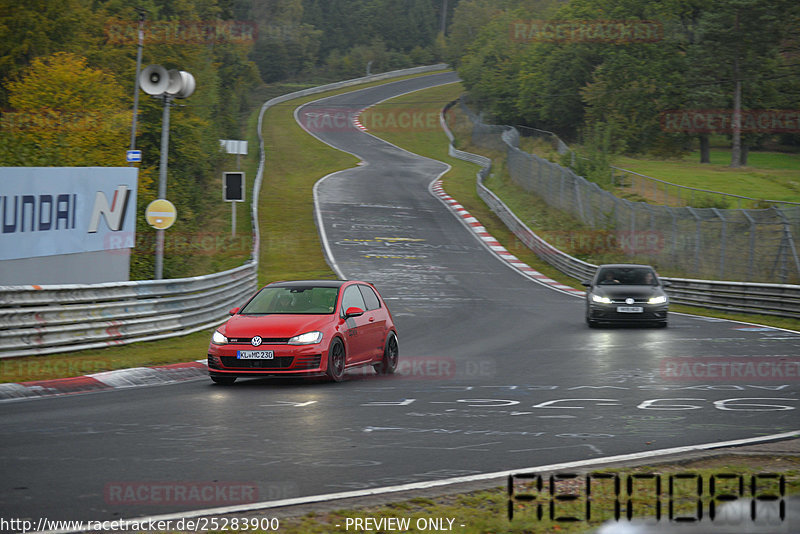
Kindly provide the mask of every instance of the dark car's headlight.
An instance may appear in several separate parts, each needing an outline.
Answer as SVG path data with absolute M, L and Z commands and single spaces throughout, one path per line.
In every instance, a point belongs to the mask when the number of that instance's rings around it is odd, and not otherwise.
M 222 334 L 218 331 L 215 331 L 212 335 L 211 341 L 213 344 L 220 345 L 224 345 L 228 343 L 228 339 Z
M 610 298 L 602 296 L 596 294 L 592 294 L 591 296 L 591 300 L 596 303 L 608 304 L 612 304 L 612 300 Z
M 660 304 L 664 304 L 668 302 L 668 299 L 666 295 L 661 295 L 652 297 L 648 300 L 648 304 L 655 305 Z
M 313 331 L 298 335 L 293 337 L 288 340 L 288 344 L 295 345 L 307 345 L 319 343 L 322 339 L 323 335 L 322 332 L 317 331 Z

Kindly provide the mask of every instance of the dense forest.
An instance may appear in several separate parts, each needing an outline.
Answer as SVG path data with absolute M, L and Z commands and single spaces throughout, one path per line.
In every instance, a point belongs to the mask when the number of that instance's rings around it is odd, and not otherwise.
M 553 0 L 463 0 L 458 6 L 448 37 L 450 60 L 456 66 L 474 102 L 501 123 L 525 125 L 554 131 L 569 139 L 578 140 L 616 152 L 673 155 L 699 139 L 702 158 L 707 158 L 708 134 L 723 131 L 730 134 L 733 167 L 746 162 L 747 149 L 771 141 L 799 146 L 798 105 L 800 98 L 800 4 L 793 0 L 572 0 L 566 3 Z M 742 112 L 740 136 L 730 127 L 709 127 L 709 121 L 729 121 L 734 109 Z M 774 110 L 757 116 L 747 110 Z

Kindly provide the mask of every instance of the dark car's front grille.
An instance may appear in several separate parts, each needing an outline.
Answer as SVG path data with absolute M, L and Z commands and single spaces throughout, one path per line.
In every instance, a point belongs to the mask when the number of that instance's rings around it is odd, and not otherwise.
M 266 338 L 262 337 L 262 344 L 287 344 L 290 338 Z M 228 341 L 231 344 L 251 344 L 253 338 L 249 337 L 244 338 L 229 338 Z
M 286 357 L 278 357 L 271 359 L 239 359 L 235 357 L 220 357 L 222 363 L 225 368 L 242 368 L 251 369 L 255 368 L 260 369 L 285 369 L 290 367 L 294 359 L 291 355 Z
M 655 311 L 646 310 L 641 313 L 620 313 L 613 309 L 609 309 L 597 308 L 590 311 L 591 318 L 601 320 L 641 321 L 654 320 L 662 320 L 667 318 L 667 313 L 665 310 Z

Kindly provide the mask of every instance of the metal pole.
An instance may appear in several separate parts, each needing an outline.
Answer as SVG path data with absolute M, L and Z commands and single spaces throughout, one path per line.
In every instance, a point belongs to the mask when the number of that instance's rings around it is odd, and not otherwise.
M 130 143 L 130 150 L 134 150 L 136 146 L 136 140 L 137 120 L 139 96 L 139 91 L 140 87 L 139 82 L 139 76 L 141 68 L 144 36 L 144 29 L 145 12 L 140 10 L 139 15 L 138 43 L 136 64 L 135 87 L 133 112 L 131 132 Z M 133 161 L 128 165 L 134 166 Z
M 158 199 L 166 199 L 167 174 L 170 110 L 172 97 L 169 95 L 164 95 L 164 108 L 162 122 L 161 149 L 160 159 Z M 160 280 L 163 275 L 163 260 L 165 239 L 164 230 L 157 229 L 156 235 L 155 279 Z
M 235 239 L 236 233 L 236 207 L 237 201 L 231 202 L 232 208 L 232 229 L 231 236 Z M 237 171 L 241 170 L 240 160 L 241 150 L 241 143 L 237 142 L 236 145 L 237 146 L 236 163 Z M 244 185 L 242 182 L 242 188 Z
M 232 208 L 232 231 L 231 236 L 235 238 L 236 234 L 236 206 L 237 202 L 233 201 L 235 202 L 231 202 Z

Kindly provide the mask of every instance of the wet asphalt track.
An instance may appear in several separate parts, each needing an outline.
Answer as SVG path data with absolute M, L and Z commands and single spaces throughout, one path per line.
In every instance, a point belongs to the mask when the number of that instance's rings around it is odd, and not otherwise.
M 0 517 L 102 520 L 231 505 L 251 497 L 260 501 L 380 487 L 680 446 L 775 434 L 800 428 L 797 376 L 731 380 L 714 377 L 665 376 L 673 366 L 701 356 L 738 357 L 747 362 L 780 362 L 780 356 L 800 354 L 800 334 L 673 314 L 669 329 L 633 328 L 588 329 L 583 322 L 583 301 L 541 286 L 514 271 L 491 254 L 428 189 L 446 165 L 404 152 L 348 125 L 315 131 L 323 141 L 361 157 L 367 164 L 326 177 L 317 187 L 320 214 L 333 258 L 344 276 L 374 281 L 388 301 L 399 327 L 401 374 L 386 379 L 361 371 L 342 384 L 289 380 L 242 380 L 232 387 L 218 387 L 203 379 L 174 385 L 0 404 Z M 455 80 L 446 72 L 340 95 L 304 106 L 296 113 L 302 125 L 337 107 L 347 113 L 401 93 Z M 191 490 L 215 488 L 192 502 Z

